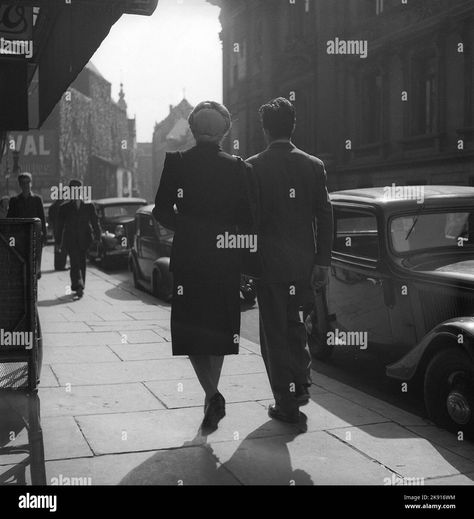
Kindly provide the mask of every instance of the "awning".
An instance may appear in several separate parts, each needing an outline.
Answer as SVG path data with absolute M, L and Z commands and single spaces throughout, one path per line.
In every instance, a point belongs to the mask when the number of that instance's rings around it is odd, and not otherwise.
M 12 5 L 11 17 L 18 19 L 18 9 L 23 9 L 31 15 L 31 7 L 41 6 L 35 12 L 32 33 L 34 54 L 32 58 L 0 55 L 0 92 L 8 94 L 0 96 L 0 129 L 13 130 L 26 130 L 39 127 L 46 119 L 63 94 L 81 71 L 108 34 L 113 24 L 124 14 L 151 15 L 156 9 L 158 0 L 72 0 L 70 4 L 65 1 L 51 0 L 1 0 L 0 7 Z M 28 117 L 25 119 L 25 107 L 28 107 Z M 2 35 L 2 24 L 0 19 L 0 35 Z M 26 86 L 24 77 L 27 73 Z

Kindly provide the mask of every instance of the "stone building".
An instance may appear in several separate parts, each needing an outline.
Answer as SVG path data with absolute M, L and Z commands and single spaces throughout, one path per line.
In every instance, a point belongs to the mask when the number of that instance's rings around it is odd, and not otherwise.
M 101 74 L 91 62 L 82 71 L 64 94 L 40 129 L 26 132 L 10 132 L 7 142 L 7 149 L 0 165 L 0 170 L 12 172 L 13 151 L 19 152 L 19 169 L 33 173 L 33 189 L 44 197 L 45 202 L 50 199 L 51 187 L 68 181 L 72 178 L 80 178 L 86 185 L 91 186 L 93 199 L 112 196 L 133 196 L 136 166 L 136 128 L 135 119 L 128 118 L 122 85 L 119 95 L 119 101 L 115 102 L 111 95 L 112 86 Z M 11 193 L 17 190 L 16 180 L 10 175 L 8 189 Z
M 170 105 L 169 114 L 164 120 L 156 124 L 154 129 L 153 136 L 152 150 L 153 158 L 153 181 L 152 190 L 155 195 L 158 188 L 165 160 L 166 152 L 183 151 L 193 146 L 195 142 L 188 124 L 187 120 L 193 108 L 187 100 L 185 98 L 176 106 Z
M 464 0 L 272 0 L 207 0 L 221 7 L 224 79 L 224 101 L 234 116 L 234 128 L 227 144 L 228 150 L 246 156 L 252 155 L 264 146 L 257 115 L 258 108 L 263 102 L 280 95 L 290 98 L 297 108 L 297 128 L 294 140 L 297 145 L 325 160 L 331 189 L 376 185 L 428 183 L 474 185 L 474 84 L 473 80 L 474 2 Z
M 148 200 L 151 203 L 154 199 L 156 192 L 154 192 L 153 156 L 153 150 L 152 143 L 139 143 L 137 145 L 137 168 L 136 179 L 137 195 Z

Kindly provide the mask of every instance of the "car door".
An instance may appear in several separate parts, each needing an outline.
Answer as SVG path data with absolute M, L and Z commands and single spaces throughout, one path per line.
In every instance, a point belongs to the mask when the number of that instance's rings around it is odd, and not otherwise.
M 151 279 L 153 268 L 153 264 L 159 255 L 159 240 L 155 231 L 155 222 L 153 216 L 150 214 L 140 214 L 140 241 L 139 262 L 141 271 L 143 276 L 146 280 L 151 281 Z
M 392 343 L 392 332 L 388 307 L 387 292 L 384 287 L 385 278 L 381 271 L 380 231 L 376 211 L 351 205 L 334 204 L 335 232 L 328 297 L 329 314 L 335 314 L 335 326 L 346 338 L 359 339 L 360 344 L 353 345 L 365 350 L 369 344 L 388 345 Z

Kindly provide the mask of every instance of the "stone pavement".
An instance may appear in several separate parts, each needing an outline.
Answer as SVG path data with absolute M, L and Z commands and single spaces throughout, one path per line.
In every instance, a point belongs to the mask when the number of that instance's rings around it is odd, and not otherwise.
M 399 478 L 423 478 L 424 484 L 472 484 L 474 477 L 474 445 L 436 427 L 420 418 L 328 377 L 314 373 L 310 403 L 302 409 L 308 416 L 308 433 L 296 436 L 293 427 L 268 419 L 266 408 L 273 400 L 257 344 L 242 339 L 240 355 L 225 358 L 221 389 L 227 401 L 227 414 L 214 434 L 202 438 L 198 431 L 203 415 L 203 394 L 187 358 L 172 358 L 169 327 L 170 307 L 113 276 L 89 266 L 85 297 L 75 303 L 67 292 L 69 272 L 53 272 L 51 246 L 44 253 L 43 276 L 39 283 L 39 308 L 44 340 L 44 356 L 40 395 L 47 478 L 50 484 L 54 478 L 79 478 L 77 482 L 113 485 L 247 484 L 378 485 L 401 482 Z M 0 460 L 0 475 L 19 460 L 4 455 Z M 20 435 L 15 441 L 26 440 Z

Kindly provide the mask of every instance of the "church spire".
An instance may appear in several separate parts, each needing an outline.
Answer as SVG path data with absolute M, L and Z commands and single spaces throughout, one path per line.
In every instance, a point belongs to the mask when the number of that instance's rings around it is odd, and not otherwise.
M 127 111 L 127 104 L 124 98 L 125 98 L 125 94 L 123 88 L 123 83 L 120 83 L 120 88 L 118 105 L 122 110 Z

